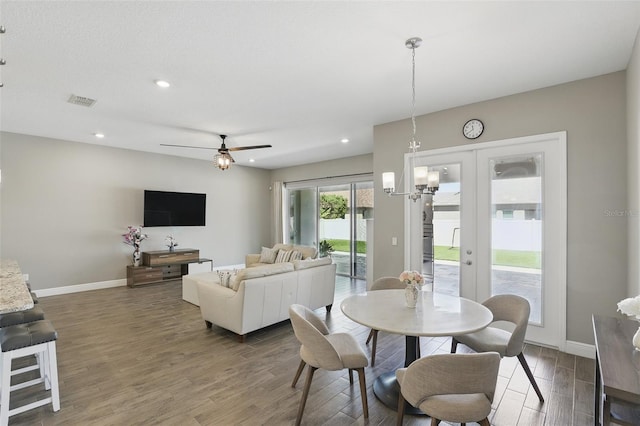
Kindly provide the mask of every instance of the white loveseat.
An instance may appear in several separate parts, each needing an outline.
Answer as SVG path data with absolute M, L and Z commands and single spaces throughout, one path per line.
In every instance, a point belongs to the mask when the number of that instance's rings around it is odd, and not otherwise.
M 208 328 L 214 324 L 238 334 L 242 342 L 246 334 L 289 318 L 288 309 L 291 304 L 301 304 L 315 310 L 324 305 L 329 312 L 334 300 L 336 265 L 331 263 L 330 257 L 320 259 L 309 259 L 262 265 L 243 269 L 228 277 L 228 282 L 222 284 L 220 275 L 216 272 L 187 275 L 183 277 L 183 283 L 197 286 L 198 298 L 202 316 Z

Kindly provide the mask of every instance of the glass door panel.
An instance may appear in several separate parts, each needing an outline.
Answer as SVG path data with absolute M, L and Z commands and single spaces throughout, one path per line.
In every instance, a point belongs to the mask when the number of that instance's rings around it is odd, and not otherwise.
M 542 233 L 543 221 L 542 182 L 543 156 L 538 153 L 524 156 L 502 156 L 489 159 L 491 202 L 491 295 L 504 294 L 514 294 L 527 298 L 531 306 L 530 323 L 540 325 L 542 316 Z
M 422 199 L 423 207 L 421 225 L 414 232 L 422 237 L 422 272 L 433 291 L 450 295 L 465 297 L 475 299 L 474 270 L 465 263 L 470 261 L 470 257 L 475 249 L 475 218 L 473 214 L 475 201 L 475 192 L 473 188 L 475 180 L 475 157 L 471 150 L 457 153 L 427 156 L 416 159 L 416 166 L 427 166 L 429 171 L 439 171 L 440 186 L 433 196 L 423 195 Z M 465 256 L 461 255 L 464 250 Z
M 331 256 L 336 266 L 336 274 L 351 276 L 352 255 L 351 222 L 351 196 L 350 185 L 346 185 L 340 185 L 319 187 L 319 234 L 319 242 L 326 241 L 331 245 L 333 250 Z
M 289 215 L 287 235 L 289 243 L 317 247 L 317 242 L 316 238 L 317 232 L 317 219 L 317 201 L 315 188 L 305 188 L 303 189 L 297 189 L 289 190 Z
M 354 254 L 353 271 L 352 275 L 359 278 L 365 278 L 367 269 L 367 219 L 373 219 L 374 206 L 373 191 L 373 182 L 360 182 L 354 184 L 354 188 L 355 196 L 353 197 L 355 214 L 352 215 L 354 235 L 352 239 L 354 242 L 354 246 L 352 250 Z
M 440 187 L 433 197 L 432 210 L 425 204 L 424 225 L 424 262 L 423 271 L 427 276 L 432 275 L 434 284 L 434 291 L 456 296 L 460 295 L 460 244 L 462 233 L 460 211 L 461 213 L 461 163 L 451 163 L 445 165 L 430 167 L 429 171 L 438 170 L 440 177 Z M 429 266 L 433 271 L 429 275 Z M 433 223 L 428 223 L 431 218 Z

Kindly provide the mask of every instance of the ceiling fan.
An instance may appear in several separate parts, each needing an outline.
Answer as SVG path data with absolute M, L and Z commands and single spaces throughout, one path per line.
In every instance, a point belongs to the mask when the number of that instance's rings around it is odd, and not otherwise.
M 219 148 L 211 147 L 205 147 L 184 145 L 168 144 L 159 144 L 162 146 L 203 149 L 217 149 L 218 153 L 214 158 L 215 165 L 221 170 L 225 170 L 229 168 L 231 164 L 235 162 L 235 161 L 229 153 L 231 151 L 238 151 L 254 149 L 270 148 L 273 145 L 259 145 L 227 148 L 225 144 L 226 135 L 219 135 L 223 142 Z

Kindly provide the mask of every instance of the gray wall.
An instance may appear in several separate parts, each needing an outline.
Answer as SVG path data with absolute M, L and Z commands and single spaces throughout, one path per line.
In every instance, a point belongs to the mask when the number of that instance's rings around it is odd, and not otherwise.
M 316 179 L 334 176 L 339 176 L 357 174 L 372 173 L 373 159 L 373 154 L 366 154 L 358 156 L 349 157 L 333 160 L 273 170 L 271 174 L 272 181 L 289 182 L 312 179 Z
M 629 214 L 627 219 L 629 228 L 628 237 L 628 296 L 631 297 L 640 294 L 640 272 L 639 268 L 640 258 L 640 151 L 640 32 L 639 30 L 635 43 L 630 61 L 627 70 L 627 127 L 628 149 L 628 203 L 627 207 Z
M 487 128 L 477 143 L 566 130 L 568 141 L 568 219 L 567 340 L 593 344 L 591 314 L 615 315 L 616 304 L 627 293 L 627 218 L 606 216 L 605 210 L 625 210 L 627 203 L 627 162 L 625 71 L 429 114 L 417 118 L 418 137 L 424 150 L 462 145 L 469 143 L 461 134 L 462 124 L 470 118 L 481 118 Z M 390 198 L 377 196 L 374 229 L 374 277 L 399 274 L 403 267 L 403 200 L 399 197 Z M 411 129 L 409 120 L 378 125 L 374 129 L 374 178 L 376 195 L 382 194 L 381 172 L 394 171 L 399 177 Z M 391 236 L 398 236 L 398 246 L 391 246 Z
M 121 279 L 126 277 L 126 265 L 131 264 L 132 248 L 122 243 L 122 235 L 128 225 L 142 225 L 143 189 L 207 193 L 206 227 L 145 228 L 150 237 L 142 243 L 142 251 L 164 249 L 164 238 L 171 233 L 177 240 L 180 248 L 198 248 L 202 257 L 214 258 L 216 265 L 244 263 L 244 254 L 254 252 L 269 242 L 269 170 L 236 166 L 225 172 L 218 171 L 211 162 L 3 132 L 0 136 L 0 167 L 3 173 L 0 188 L 0 256 L 18 260 L 24 273 L 29 273 L 33 288 L 40 289 Z

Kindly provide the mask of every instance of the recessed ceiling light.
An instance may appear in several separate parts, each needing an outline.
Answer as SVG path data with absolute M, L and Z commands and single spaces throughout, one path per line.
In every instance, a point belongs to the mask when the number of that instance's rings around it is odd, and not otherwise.
M 255 163 L 255 159 L 251 158 L 250 157 L 249 162 L 253 163 L 254 161 Z
M 166 81 L 162 80 L 156 80 L 155 83 L 158 86 L 163 88 L 167 88 L 170 87 L 170 83 Z
M 104 134 L 100 133 L 94 133 L 94 136 L 97 138 L 104 138 L 105 136 Z
M 342 140 L 341 138 L 341 143 L 348 143 L 349 141 L 349 139 L 347 138 L 343 138 Z

